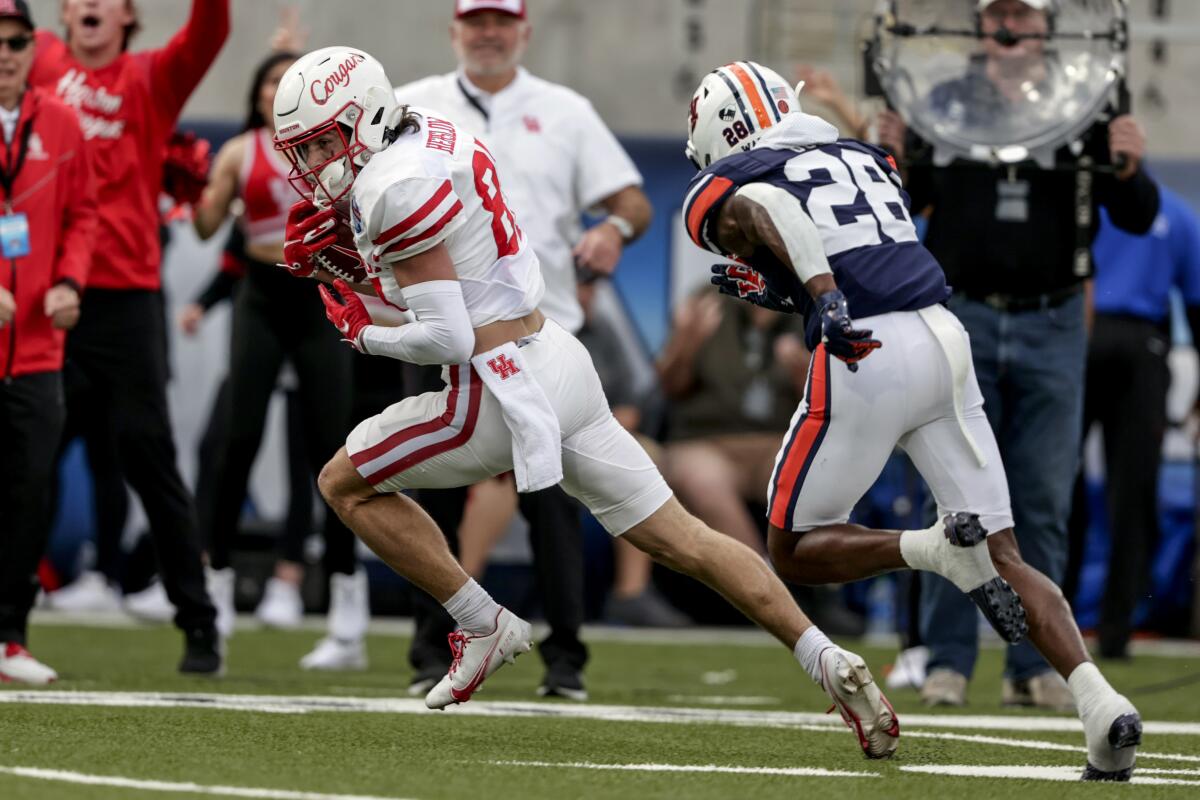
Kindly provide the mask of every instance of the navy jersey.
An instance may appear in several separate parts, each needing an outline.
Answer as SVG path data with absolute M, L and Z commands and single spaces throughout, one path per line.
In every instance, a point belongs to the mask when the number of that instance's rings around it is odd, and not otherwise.
M 891 312 L 915 310 L 946 301 L 950 294 L 941 266 L 919 241 L 909 213 L 909 200 L 892 159 L 881 149 L 852 139 L 843 140 L 806 149 L 758 148 L 724 157 L 697 175 L 690 185 L 682 213 L 691 240 L 705 249 L 731 258 L 716 242 L 717 215 L 724 201 L 745 184 L 763 182 L 783 188 L 797 198 L 818 229 L 833 275 L 855 319 Z M 772 289 L 791 297 L 805 318 L 808 346 L 813 349 L 820 340 L 820 325 L 811 300 L 794 271 L 763 247 L 750 265 L 762 273 Z

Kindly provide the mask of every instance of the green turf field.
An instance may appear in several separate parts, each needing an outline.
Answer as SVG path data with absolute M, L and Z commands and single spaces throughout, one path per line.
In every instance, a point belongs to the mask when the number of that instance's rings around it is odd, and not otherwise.
M 372 636 L 369 672 L 315 675 L 294 666 L 315 640 L 314 634 L 240 630 L 231 645 L 228 674 L 223 680 L 184 679 L 173 672 L 182 641 L 171 628 L 104 628 L 43 625 L 34 629 L 35 653 L 62 674 L 50 692 L 7 686 L 0 690 L 0 799 L 62 798 L 247 797 L 316 800 L 335 798 L 733 798 L 860 797 L 883 798 L 1009 798 L 1200 797 L 1200 656 L 1139 656 L 1133 664 L 1103 665 L 1112 682 L 1138 705 L 1148 726 L 1137 776 L 1147 783 L 1119 786 L 1052 781 L 1076 775 L 1083 763 L 1082 735 L 1069 716 L 999 709 L 1000 651 L 986 650 L 971 690 L 971 703 L 964 711 L 928 713 L 910 691 L 893 694 L 903 733 L 898 755 L 887 763 L 866 761 L 839 720 L 821 715 L 828 702 L 783 649 L 738 643 L 742 637 L 714 634 L 708 644 L 595 642 L 588 672 L 590 703 L 539 701 L 534 695 L 542 667 L 534 654 L 499 672 L 471 704 L 445 713 L 421 713 L 422 703 L 408 698 L 404 638 Z M 879 676 L 894 651 L 855 646 Z M 1013 778 L 1019 766 L 1040 768 Z M 958 776 L 920 770 L 949 770 Z

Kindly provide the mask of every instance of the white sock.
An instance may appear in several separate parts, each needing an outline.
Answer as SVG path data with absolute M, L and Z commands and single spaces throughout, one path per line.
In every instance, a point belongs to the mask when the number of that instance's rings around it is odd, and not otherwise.
M 819 686 L 821 683 L 821 675 L 820 658 L 822 651 L 835 646 L 817 626 L 812 625 L 801 635 L 793 649 L 794 655 L 801 665 Z
M 900 548 L 903 559 L 912 569 L 933 572 L 951 580 L 962 592 L 970 592 L 998 575 L 990 558 L 990 553 L 985 543 L 969 548 L 954 547 L 945 539 L 943 523 L 939 522 L 929 529 L 902 531 L 900 535 Z
M 1071 673 L 1068 679 L 1068 685 L 1075 699 L 1080 718 L 1086 721 L 1091 714 L 1101 705 L 1116 693 L 1093 662 L 1084 662 L 1075 668 Z
M 467 582 L 450 598 L 442 606 L 465 632 L 476 634 L 488 634 L 494 629 L 496 617 L 501 608 L 491 597 L 474 579 L 468 578 Z

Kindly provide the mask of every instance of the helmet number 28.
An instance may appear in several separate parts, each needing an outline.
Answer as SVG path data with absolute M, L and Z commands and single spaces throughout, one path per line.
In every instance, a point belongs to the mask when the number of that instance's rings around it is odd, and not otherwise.
M 507 207 L 500 186 L 495 166 L 488 153 L 482 149 L 476 149 L 472 161 L 475 188 L 484 209 L 492 214 L 492 229 L 497 247 L 498 259 L 518 252 L 521 233 L 511 212 Z

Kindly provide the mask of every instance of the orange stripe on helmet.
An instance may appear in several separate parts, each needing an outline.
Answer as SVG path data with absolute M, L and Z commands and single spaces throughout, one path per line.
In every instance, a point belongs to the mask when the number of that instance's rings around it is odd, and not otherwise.
M 738 63 L 733 63 L 728 66 L 742 86 L 756 116 L 760 129 L 766 129 L 773 124 L 770 116 L 763 102 L 757 85 L 745 69 Z

